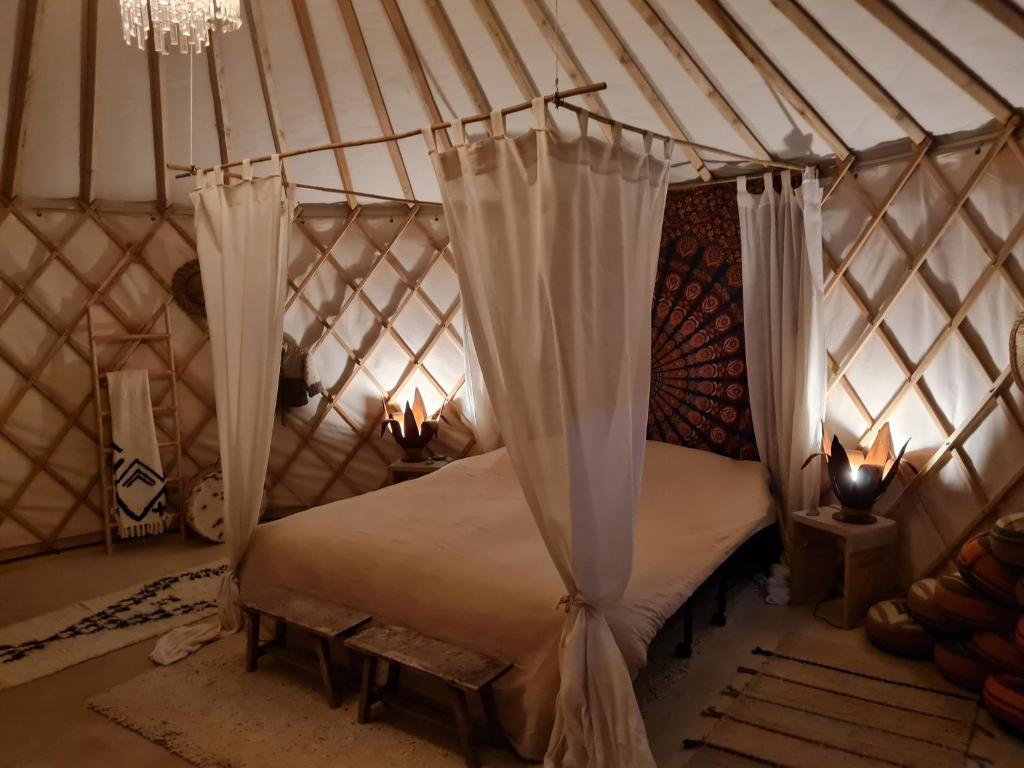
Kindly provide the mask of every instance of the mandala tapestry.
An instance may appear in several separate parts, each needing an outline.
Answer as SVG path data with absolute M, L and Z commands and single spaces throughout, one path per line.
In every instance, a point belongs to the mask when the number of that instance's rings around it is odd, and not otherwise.
M 647 438 L 714 452 L 733 458 L 757 460 L 758 455 L 753 432 L 747 384 L 743 324 L 742 278 L 739 219 L 734 185 L 722 185 L 668 193 L 652 308 L 652 355 L 651 386 Z

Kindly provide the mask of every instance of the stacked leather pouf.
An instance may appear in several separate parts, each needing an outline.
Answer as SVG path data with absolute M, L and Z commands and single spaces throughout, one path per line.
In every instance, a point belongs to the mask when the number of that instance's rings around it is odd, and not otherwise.
M 900 655 L 933 659 L 941 673 L 956 686 L 981 692 L 984 705 L 995 718 L 1018 731 L 1024 731 L 1024 512 L 1000 518 L 988 533 L 970 539 L 962 546 L 957 559 L 959 574 L 920 580 L 911 587 L 906 599 L 886 600 L 871 607 L 864 626 L 870 640 L 881 649 Z

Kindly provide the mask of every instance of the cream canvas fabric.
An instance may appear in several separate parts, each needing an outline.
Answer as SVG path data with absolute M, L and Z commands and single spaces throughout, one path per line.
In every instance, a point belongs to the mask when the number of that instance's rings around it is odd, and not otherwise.
M 818 503 L 821 470 L 815 461 L 802 470 L 801 466 L 809 454 L 819 449 L 826 394 L 826 356 L 822 302 L 821 190 L 818 181 L 806 174 L 799 189 L 793 191 L 788 170 L 781 175 L 781 193 L 775 191 L 771 174 L 764 175 L 765 191 L 758 196 L 747 191 L 745 177 L 737 181 L 740 225 L 747 370 L 753 424 L 760 457 L 769 469 L 786 514 Z
M 560 685 L 546 762 L 553 766 L 653 766 L 626 664 L 605 617 L 621 600 L 632 570 L 650 378 L 650 308 L 667 184 L 668 161 L 652 156 L 650 134 L 640 154 L 625 149 L 617 126 L 611 143 L 588 136 L 585 116 L 580 119 L 580 136 L 567 139 L 548 130 L 544 100 L 534 100 L 534 129 L 521 137 L 508 138 L 501 114 L 492 115 L 492 138 L 466 145 L 462 122 L 454 123 L 454 148 L 432 154 L 451 235 L 465 311 L 500 430 L 529 506 L 567 592 L 559 653 Z

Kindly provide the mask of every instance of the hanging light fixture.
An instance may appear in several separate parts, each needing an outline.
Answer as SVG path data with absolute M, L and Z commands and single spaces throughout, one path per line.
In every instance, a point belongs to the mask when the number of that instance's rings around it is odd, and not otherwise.
M 125 42 L 131 46 L 133 39 L 139 49 L 144 49 L 149 32 L 152 27 L 155 51 L 166 55 L 170 48 L 177 47 L 181 53 L 198 53 L 209 44 L 209 31 L 229 32 L 238 30 L 242 25 L 240 0 L 120 0 L 122 27 Z

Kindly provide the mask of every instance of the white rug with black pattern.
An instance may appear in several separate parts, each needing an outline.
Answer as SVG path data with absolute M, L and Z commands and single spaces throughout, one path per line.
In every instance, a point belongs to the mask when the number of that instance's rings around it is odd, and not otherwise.
M 218 587 L 227 567 L 225 561 L 215 561 L 208 565 L 183 571 L 96 598 L 78 602 L 53 612 L 0 628 L 0 690 L 16 686 L 163 633 L 174 627 L 191 623 L 215 612 Z

